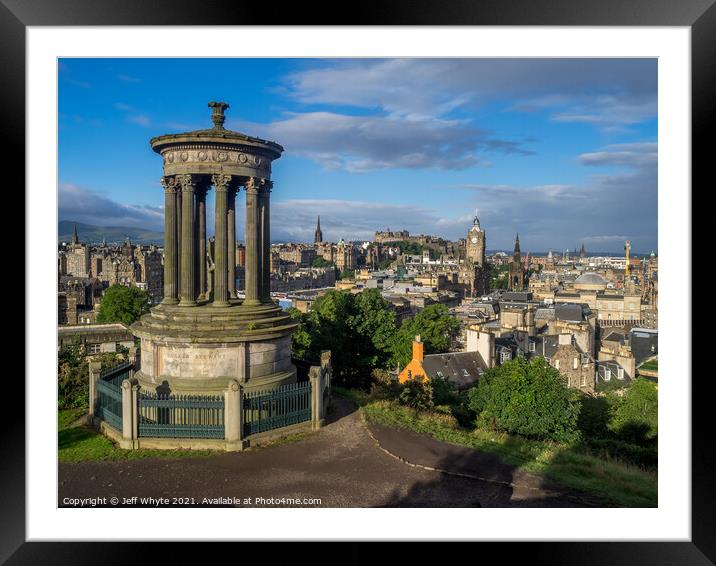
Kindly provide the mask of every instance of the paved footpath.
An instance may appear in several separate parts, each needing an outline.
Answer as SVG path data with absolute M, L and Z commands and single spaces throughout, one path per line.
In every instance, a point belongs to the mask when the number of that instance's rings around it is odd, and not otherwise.
M 110 497 L 126 498 L 137 497 L 194 498 L 195 506 L 207 498 L 295 499 L 313 498 L 321 502 L 306 502 L 306 506 L 337 507 L 576 507 L 588 505 L 590 500 L 562 490 L 543 489 L 539 478 L 515 471 L 494 456 L 437 441 L 410 431 L 365 424 L 355 406 L 348 400 L 335 398 L 329 414 L 329 425 L 299 441 L 234 453 L 221 453 L 210 457 L 173 459 L 153 458 L 127 461 L 59 463 L 59 506 L 65 498 Z M 305 504 L 278 505 L 273 506 L 301 506 Z M 205 506 L 219 506 L 208 501 Z

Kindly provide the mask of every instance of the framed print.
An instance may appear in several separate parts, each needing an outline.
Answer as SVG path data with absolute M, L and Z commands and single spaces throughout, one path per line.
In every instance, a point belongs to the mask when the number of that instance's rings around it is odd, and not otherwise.
M 2 558 L 12 564 L 100 558 L 109 544 L 117 561 L 135 555 L 125 541 L 458 541 L 525 542 L 518 548 L 544 563 L 714 563 L 714 503 L 704 380 L 691 379 L 691 188 L 706 181 L 706 136 L 714 100 L 716 12 L 712 2 L 664 3 L 530 3 L 373 4 L 356 8 L 353 20 L 314 25 L 311 8 L 278 10 L 275 21 L 233 5 L 29 2 L 2 0 L 5 135 L 14 139 L 5 163 L 23 164 L 26 218 L 25 416 L 10 424 L 3 476 Z

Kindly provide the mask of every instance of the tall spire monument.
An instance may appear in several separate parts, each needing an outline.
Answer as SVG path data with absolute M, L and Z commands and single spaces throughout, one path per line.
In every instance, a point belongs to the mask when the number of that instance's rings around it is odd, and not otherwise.
M 322 243 L 323 239 L 322 233 L 320 225 L 320 216 L 318 216 L 317 221 L 317 225 L 314 236 L 314 243 Z

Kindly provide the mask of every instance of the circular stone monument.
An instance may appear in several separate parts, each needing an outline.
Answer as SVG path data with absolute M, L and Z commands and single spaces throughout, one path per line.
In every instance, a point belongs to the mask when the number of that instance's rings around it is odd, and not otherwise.
M 270 220 L 271 164 L 284 150 L 279 144 L 224 129 L 224 113 L 229 104 L 211 101 L 213 128 L 155 137 L 150 141 L 152 149 L 162 156 L 164 175 L 161 179 L 165 195 L 164 300 L 130 328 L 141 341 L 141 369 L 134 374 L 143 388 L 168 393 L 219 394 L 237 379 L 246 390 L 269 389 L 296 381 L 296 370 L 291 361 L 291 335 L 297 325 L 270 297 Z M 236 202 L 242 186 L 245 190 L 245 298 L 239 298 L 236 289 Z M 206 194 L 213 187 L 215 191 L 215 237 L 208 247 L 206 233 Z

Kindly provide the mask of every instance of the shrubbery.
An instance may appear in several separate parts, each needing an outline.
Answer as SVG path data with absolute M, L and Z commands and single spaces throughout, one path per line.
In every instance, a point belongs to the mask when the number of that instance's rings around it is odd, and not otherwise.
M 434 407 L 433 398 L 433 390 L 430 381 L 421 376 L 417 376 L 409 380 L 402 384 L 398 397 L 398 402 L 406 406 L 419 410 L 428 410 Z
M 653 382 L 643 379 L 638 379 L 620 394 L 611 391 L 599 396 L 583 396 L 579 424 L 585 444 L 596 452 L 644 467 L 651 467 L 657 464 L 658 436 L 658 405 L 657 386 Z
M 469 395 L 469 407 L 476 413 L 478 426 L 537 439 L 571 442 L 579 439 L 578 421 L 580 406 L 577 392 L 569 389 L 563 376 L 542 358 L 535 358 L 529 361 L 520 357 L 485 372 Z
M 84 346 L 78 343 L 68 345 L 61 349 L 58 355 L 58 408 L 62 410 L 67 409 L 88 407 L 89 401 L 89 360 L 85 355 Z M 118 364 L 126 359 L 127 348 L 123 348 L 124 354 L 118 353 L 103 353 L 95 357 L 102 365 L 102 370 Z

